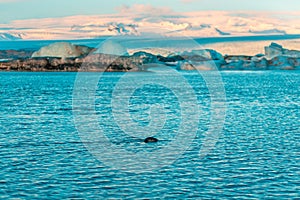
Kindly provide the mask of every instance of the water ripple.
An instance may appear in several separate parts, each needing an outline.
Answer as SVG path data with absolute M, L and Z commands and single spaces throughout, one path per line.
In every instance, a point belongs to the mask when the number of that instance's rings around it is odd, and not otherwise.
M 223 78 L 227 95 L 227 103 L 228 107 L 224 131 L 213 152 L 201 159 L 198 155 L 204 134 L 208 130 L 210 110 L 209 92 L 204 88 L 205 82 L 192 73 L 184 74 L 195 90 L 202 111 L 198 133 L 188 150 L 172 164 L 156 171 L 138 174 L 114 170 L 92 156 L 83 145 L 75 128 L 72 113 L 72 96 L 75 74 L 69 73 L 0 73 L 1 104 L 0 111 L 0 199 L 77 199 L 100 199 L 104 198 L 115 199 L 159 199 L 164 198 L 185 199 L 189 198 L 198 199 L 300 199 L 300 177 L 300 133 L 299 92 L 300 72 L 229 73 L 223 72 Z M 140 138 L 126 137 L 112 120 L 110 102 L 112 87 L 110 83 L 122 75 L 117 73 L 104 76 L 104 90 L 99 90 L 96 96 L 96 110 L 102 125 L 106 130 L 113 143 L 130 151 L 143 151 L 151 153 L 155 148 L 161 148 L 171 142 L 175 135 L 180 113 L 179 105 L 171 92 L 162 88 L 158 90 L 164 97 L 156 99 L 148 99 L 148 103 L 163 102 L 168 115 L 173 120 L 169 121 L 159 135 L 162 142 L 151 146 L 145 146 Z M 141 124 L 147 123 L 149 108 L 140 105 L 149 90 L 139 90 L 131 100 L 132 117 Z M 91 143 L 100 143 L 104 141 L 95 140 Z

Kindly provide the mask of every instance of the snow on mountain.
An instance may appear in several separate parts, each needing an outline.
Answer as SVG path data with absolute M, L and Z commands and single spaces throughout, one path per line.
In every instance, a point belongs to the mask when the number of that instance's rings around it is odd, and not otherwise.
M 179 13 L 169 10 L 147 7 L 139 7 L 129 8 L 121 8 L 120 13 L 107 15 L 77 16 L 73 16 L 58 18 L 32 19 L 28 20 L 19 20 L 13 21 L 9 24 L 0 24 L 0 39 L 44 39 L 61 39 L 92 38 L 112 35 L 143 35 L 143 33 L 151 31 L 162 33 L 167 36 L 211 37 L 232 36 L 288 34 L 300 34 L 300 13 L 287 13 L 281 12 L 276 15 L 271 12 L 256 12 L 212 11 L 204 11 L 183 13 Z M 13 28 L 3 30 L 8 26 Z
M 281 34 L 285 35 L 286 33 L 286 31 L 282 30 L 281 30 L 274 28 L 275 29 L 263 30 L 256 30 L 258 31 L 254 30 L 249 30 L 249 33 L 258 34 L 266 34 L 264 35 L 273 34 L 277 34 L 277 35 Z
M 107 32 L 108 35 L 137 35 L 138 33 L 137 29 L 137 25 L 133 24 L 116 23 L 112 22 L 110 23 L 99 25 L 95 24 L 81 25 L 74 25 L 71 27 L 71 31 L 74 32 L 82 33 L 99 32 Z
M 110 23 L 109 25 L 108 23 L 108 31 L 109 31 L 118 35 L 138 35 L 137 25 L 133 24 L 114 23 Z
M 179 30 L 178 29 L 178 33 L 183 35 L 192 37 L 196 36 L 207 37 L 214 37 L 219 36 L 230 35 L 230 33 L 224 32 L 221 30 L 215 27 L 210 26 L 204 27 L 202 26 L 204 25 L 199 25 L 201 26 L 190 26 L 185 29 Z

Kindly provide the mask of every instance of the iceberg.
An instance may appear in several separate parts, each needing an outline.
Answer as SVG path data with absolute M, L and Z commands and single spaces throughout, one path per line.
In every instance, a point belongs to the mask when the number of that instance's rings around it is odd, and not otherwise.
M 88 54 L 94 49 L 86 46 L 74 45 L 68 42 L 57 42 L 44 47 L 43 47 L 39 50 L 33 53 L 32 56 L 33 58 L 40 57 L 50 57 L 69 58 L 80 57 Z

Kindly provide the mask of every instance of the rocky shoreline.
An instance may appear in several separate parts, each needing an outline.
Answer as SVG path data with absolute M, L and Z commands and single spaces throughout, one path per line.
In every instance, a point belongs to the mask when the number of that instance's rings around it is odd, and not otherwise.
M 150 64 L 158 64 L 172 67 L 178 70 L 296 70 L 300 69 L 300 51 L 296 50 L 289 50 L 284 48 L 280 45 L 272 42 L 269 46 L 265 47 L 265 53 L 252 56 L 246 55 L 222 55 L 214 50 L 210 49 L 196 50 L 174 53 L 166 56 L 156 55 L 142 51 L 136 52 L 131 55 L 123 52 L 113 53 L 100 52 L 96 49 L 85 46 L 75 45 L 64 42 L 60 42 L 44 47 L 37 51 L 29 50 L 4 50 L 0 51 L 0 71 L 62 71 L 66 72 L 89 71 L 108 71 L 112 72 L 119 71 L 123 72 L 132 71 L 147 71 Z

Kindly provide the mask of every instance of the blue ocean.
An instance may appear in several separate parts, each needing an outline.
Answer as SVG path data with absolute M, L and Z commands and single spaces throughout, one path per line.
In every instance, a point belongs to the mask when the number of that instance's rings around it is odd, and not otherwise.
M 0 41 L 0 50 L 15 49 L 13 50 L 24 49 L 38 49 L 44 46 L 46 46 L 54 42 L 63 42 L 67 41 L 77 45 L 86 45 L 92 47 L 97 47 L 100 43 L 114 37 L 99 37 L 101 38 L 89 39 L 63 40 L 26 40 L 4 41 Z M 222 42 L 241 42 L 258 41 L 271 40 L 276 42 L 278 40 L 287 40 L 298 39 L 300 38 L 300 34 L 288 34 L 286 35 L 274 35 L 242 36 L 219 37 L 197 38 L 192 38 L 184 37 L 182 42 L 187 42 L 191 43 L 191 39 L 192 40 L 201 45 L 217 43 Z M 159 36 L 154 36 L 155 40 L 151 42 L 156 42 L 157 39 L 175 43 L 178 42 L 177 39 L 173 40 L 170 38 L 167 39 L 163 37 Z M 143 38 L 145 43 L 146 37 L 130 37 L 128 38 L 134 41 L 140 38 Z M 137 44 L 135 41 L 135 48 Z M 121 36 L 116 38 L 122 38 Z M 169 46 L 174 46 L 173 44 Z M 125 38 L 124 40 L 123 42 L 125 42 Z
M 0 72 L 0 164 L 0 199 L 6 199 L 189 199 L 300 199 L 300 74 L 299 70 L 291 71 L 179 71 L 154 68 L 147 72 L 114 73 L 32 72 Z M 54 41 L 9 41 L 0 43 L 0 49 L 37 49 Z M 236 41 L 266 40 L 264 36 L 253 38 L 219 38 L 195 39 L 200 44 Z M 79 40 L 70 42 L 96 47 L 104 38 L 93 40 Z M 145 137 L 154 137 L 158 139 L 157 143 L 144 143 Z M 268 39 L 283 39 L 277 36 L 268 36 Z M 298 36 L 284 36 L 291 39 Z

